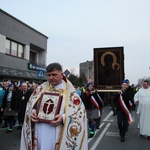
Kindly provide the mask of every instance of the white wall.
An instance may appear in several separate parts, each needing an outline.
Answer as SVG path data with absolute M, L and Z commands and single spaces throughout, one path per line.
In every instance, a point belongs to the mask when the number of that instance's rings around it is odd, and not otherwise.
M 0 34 L 0 51 L 1 53 L 5 53 L 6 52 L 5 45 L 6 37 Z

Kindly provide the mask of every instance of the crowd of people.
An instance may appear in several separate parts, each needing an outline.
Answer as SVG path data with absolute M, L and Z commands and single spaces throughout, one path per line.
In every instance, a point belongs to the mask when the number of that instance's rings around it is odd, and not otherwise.
M 16 129 L 21 129 L 23 124 L 25 113 L 26 105 L 29 98 L 34 90 L 38 85 L 37 83 L 30 84 L 27 82 L 23 82 L 19 84 L 18 83 L 17 81 L 13 82 L 7 80 L 3 82 L 0 82 L 0 124 L 2 128 L 7 128 L 6 134 L 7 133 L 9 133 L 13 131 L 13 127 L 18 121 L 18 128 Z
M 0 82 L 0 124 L 2 128 L 7 128 L 6 134 L 13 132 L 13 128 L 17 121 L 18 128 L 16 129 L 21 130 L 21 135 L 20 150 L 27 150 L 31 149 L 40 150 L 47 150 L 68 149 L 68 148 L 72 149 L 76 147 L 76 149 L 88 149 L 87 134 L 87 118 L 85 109 L 84 105 L 80 96 L 79 89 L 77 93 L 75 88 L 67 78 L 63 74 L 62 70 L 62 66 L 58 63 L 53 63 L 48 65 L 46 69 L 47 75 L 47 81 L 40 84 L 32 83 L 34 84 L 29 84 L 28 82 L 24 82 L 20 84 L 17 83 L 17 81 L 13 82 L 9 81 Z M 49 114 L 55 114 L 53 119 L 47 120 L 45 118 L 39 119 L 38 113 L 38 107 L 41 107 L 40 99 L 45 96 L 47 99 L 43 106 L 42 113 L 48 117 L 49 117 Z M 54 96 L 57 95 L 62 102 L 54 107 L 49 106 L 51 105 L 54 106 L 56 102 Z M 58 109 L 58 105 L 60 105 L 59 112 L 54 112 Z
M 117 93 L 113 93 L 113 97 L 110 101 L 111 107 L 112 105 L 113 116 L 117 116 L 117 125 L 119 130 L 120 140 L 121 142 L 125 142 L 125 139 L 126 133 L 129 129 L 129 125 L 134 122 L 133 121 L 132 116 L 132 111 L 136 111 L 139 118 L 138 129 L 139 127 L 139 133 L 141 137 L 143 137 L 147 136 L 148 140 L 150 140 L 150 131 L 149 126 L 150 118 L 149 120 L 150 104 L 150 85 L 149 81 L 145 80 L 142 80 L 141 84 L 135 88 L 133 84 L 131 86 L 128 79 L 124 79 L 121 83 L 120 89 Z M 95 133 L 95 130 L 99 128 L 102 113 L 102 109 L 103 107 L 107 102 L 103 101 L 99 94 L 96 90 L 91 82 L 89 82 L 85 87 L 80 90 L 80 92 L 79 92 L 86 109 L 88 121 L 89 131 L 89 138 L 93 137 Z M 77 91 L 79 90 L 77 87 Z
M 84 87 L 80 88 L 72 84 L 63 74 L 62 70 L 62 66 L 58 63 L 52 63 L 47 66 L 46 70 L 47 76 L 47 81 L 40 84 L 32 83 L 34 84 L 29 84 L 28 82 L 24 82 L 19 85 L 15 82 L 5 81 L 0 83 L 0 121 L 1 127 L 6 128 L 7 126 L 7 133 L 13 132 L 13 127 L 18 121 L 18 125 L 17 129 L 22 129 L 20 150 L 27 150 L 31 149 L 40 150 L 46 150 L 73 149 L 88 149 L 88 145 L 87 138 L 93 138 L 95 134 L 95 131 L 99 129 L 100 124 L 102 115 L 102 110 L 105 104 L 100 95 L 94 87 L 93 82 L 88 82 Z M 136 90 L 130 86 L 130 83 L 128 79 L 126 79 L 121 82 L 121 89 L 117 92 L 113 98 L 113 108 L 114 116 L 117 116 L 117 123 L 121 142 L 124 142 L 126 133 L 128 130 L 129 125 L 133 122 L 131 112 L 137 110 L 137 114 L 139 115 L 139 122 L 138 126 L 140 129 L 140 136 L 147 136 L 150 141 L 149 117 L 150 103 L 150 91 L 149 82 L 146 80 L 143 81 L 140 89 Z

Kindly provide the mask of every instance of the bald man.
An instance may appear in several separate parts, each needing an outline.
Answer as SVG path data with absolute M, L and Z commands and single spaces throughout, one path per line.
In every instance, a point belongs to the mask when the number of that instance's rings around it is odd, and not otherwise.
M 23 124 L 25 113 L 27 102 L 29 99 L 32 93 L 29 89 L 28 91 L 28 87 L 27 83 L 23 83 L 22 85 L 22 89 L 18 92 L 17 107 L 18 113 L 18 120 L 19 124 L 18 129 L 21 129 Z

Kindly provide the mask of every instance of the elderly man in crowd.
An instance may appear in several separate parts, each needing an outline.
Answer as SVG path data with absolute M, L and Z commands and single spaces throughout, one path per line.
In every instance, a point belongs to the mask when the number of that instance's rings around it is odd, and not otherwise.
M 32 93 L 32 91 L 28 90 L 28 86 L 27 83 L 22 83 L 22 91 L 21 89 L 18 93 L 17 102 L 18 118 L 19 125 L 17 129 L 21 129 L 24 121 L 25 112 L 27 103 Z

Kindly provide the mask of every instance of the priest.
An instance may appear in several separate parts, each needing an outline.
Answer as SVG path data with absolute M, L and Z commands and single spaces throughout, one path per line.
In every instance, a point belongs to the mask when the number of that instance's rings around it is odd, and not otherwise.
M 25 118 L 24 123 L 22 130 L 21 143 L 20 150 L 64 150 L 68 149 L 77 150 L 88 149 L 87 134 L 87 119 L 85 110 L 84 105 L 81 100 L 75 89 L 68 79 L 64 76 L 62 70 L 62 66 L 58 63 L 51 63 L 46 67 L 47 77 L 48 81 L 42 84 L 34 91 L 29 100 L 27 105 Z M 48 111 L 44 112 L 46 106 L 42 105 L 45 101 L 53 103 L 52 107 L 47 108 Z M 53 107 L 55 103 L 58 103 L 59 107 L 58 111 L 55 114 L 53 119 L 53 115 L 55 111 L 55 107 Z M 47 95 L 45 94 L 47 94 L 52 98 L 46 99 Z M 60 104 L 57 100 L 61 99 Z M 44 118 L 40 119 L 41 115 Z M 43 99 L 43 95 L 46 95 L 44 98 Z M 49 116 L 51 119 L 48 121 Z M 56 98 L 55 97 L 54 95 L 57 95 Z M 57 99 L 57 96 L 60 98 Z
M 135 94 L 134 98 L 135 104 L 139 105 L 138 106 L 137 109 L 137 113 L 140 117 L 139 118 L 140 136 L 147 136 L 149 141 L 150 139 L 150 130 L 149 126 L 150 122 L 150 116 L 149 118 L 150 112 L 150 91 L 149 82 L 146 80 L 142 82 L 142 88 Z

